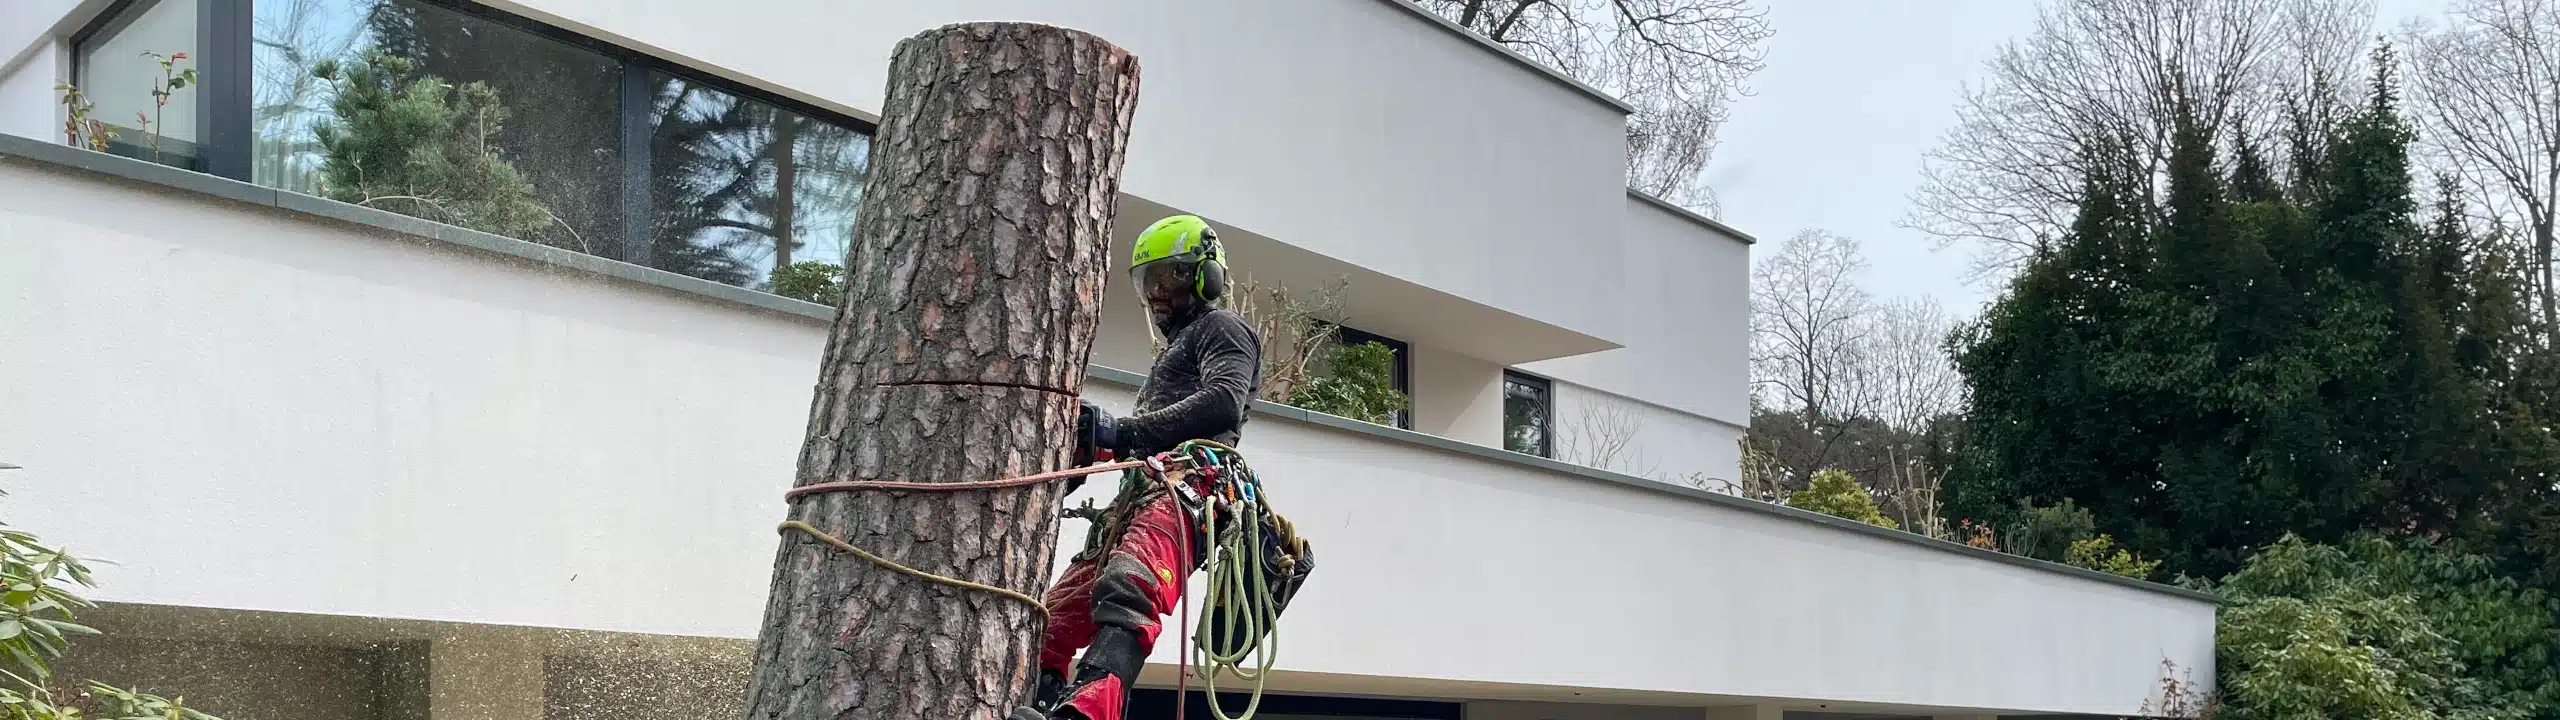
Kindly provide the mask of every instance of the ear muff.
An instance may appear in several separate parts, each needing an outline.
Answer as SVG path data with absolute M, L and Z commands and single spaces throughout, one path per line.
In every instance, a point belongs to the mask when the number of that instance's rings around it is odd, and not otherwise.
M 1213 303 L 1222 298 L 1228 289 L 1227 269 L 1222 246 L 1213 230 L 1204 227 L 1202 231 L 1201 260 L 1197 267 L 1195 289 L 1196 295 L 1204 302 Z

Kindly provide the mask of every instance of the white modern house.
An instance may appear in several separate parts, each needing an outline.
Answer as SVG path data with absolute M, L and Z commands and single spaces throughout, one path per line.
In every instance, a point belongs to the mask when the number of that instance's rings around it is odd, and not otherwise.
M 921 30 L 968 20 L 1041 20 L 1091 31 L 1138 54 L 1144 74 L 1115 241 L 1167 212 L 1197 213 L 1218 224 L 1253 282 L 1307 293 L 1340 281 L 1348 335 L 1388 343 L 1412 407 L 1382 426 L 1267 404 L 1243 447 L 1321 554 L 1319 570 L 1285 617 L 1263 717 L 1517 719 L 1966 717 L 2140 714 L 2167 671 L 2211 683 L 2215 603 L 2200 594 L 1972 549 L 1710 492 L 1735 476 L 1746 405 L 1748 235 L 1624 188 L 1624 105 L 1397 0 L 1031 2 L 1027 0 L 12 0 L 0 4 L 0 461 L 0 519 L 114 564 L 100 569 L 99 638 L 76 645 L 63 674 L 176 693 L 234 720 L 731 718 L 740 695 L 831 308 L 767 293 L 777 263 L 841 260 L 892 44 Z M 408 60 L 414 73 L 487 86 L 507 117 L 489 138 L 551 217 L 510 237 L 464 229 L 470 209 L 363 196 L 337 203 L 321 137 L 345 94 L 313 70 L 375 49 Z M 1124 411 L 1151 344 L 1133 296 L 1113 288 L 1087 392 Z M 74 82 L 118 135 L 101 153 L 67 139 L 58 81 Z M 1137 716 L 1172 717 L 1177 641 L 1161 642 Z M 162 66 L 144 53 L 185 53 L 202 82 L 154 101 Z

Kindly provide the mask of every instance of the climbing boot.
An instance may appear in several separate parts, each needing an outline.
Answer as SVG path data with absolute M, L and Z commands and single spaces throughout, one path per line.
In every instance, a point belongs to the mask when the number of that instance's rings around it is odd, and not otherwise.
M 1145 660 L 1144 641 L 1135 631 L 1107 625 L 1099 628 L 1078 663 L 1075 678 L 1070 682 L 1063 703 L 1047 709 L 1049 717 L 1064 720 L 1121 720 L 1128 694 Z

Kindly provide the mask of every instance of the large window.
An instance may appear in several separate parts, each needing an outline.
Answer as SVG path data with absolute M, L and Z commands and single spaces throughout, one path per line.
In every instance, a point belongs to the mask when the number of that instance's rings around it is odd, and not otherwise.
M 662 73 L 650 74 L 650 222 L 645 249 L 649 265 L 723 282 L 746 285 L 764 279 L 773 268 L 809 260 L 842 265 L 867 163 L 867 136 L 702 83 Z
M 841 265 L 868 160 L 868 126 L 462 0 L 130 0 L 81 37 L 79 76 L 102 118 L 130 117 L 135 97 L 148 106 L 161 68 L 141 51 L 169 53 L 202 44 L 216 51 L 193 56 L 207 83 L 173 95 L 165 113 L 191 112 L 191 123 L 165 122 L 168 162 L 281 189 L 387 210 L 750 288 L 770 290 L 776 268 L 801 261 Z M 201 140 L 197 122 L 239 127 L 237 141 Z M 118 153 L 149 152 L 123 131 Z
M 200 0 L 137 0 L 121 5 L 75 43 L 80 60 L 75 82 L 91 105 L 88 117 L 105 123 L 113 135 L 109 152 L 190 169 L 202 169 L 198 141 L 198 94 L 182 87 L 163 96 L 159 91 L 178 81 L 174 74 L 195 66 L 202 47 L 199 30 Z
M 1553 403 L 1552 384 L 1546 379 L 1506 370 L 1503 378 L 1505 450 L 1544 457 L 1553 457 L 1551 422 Z

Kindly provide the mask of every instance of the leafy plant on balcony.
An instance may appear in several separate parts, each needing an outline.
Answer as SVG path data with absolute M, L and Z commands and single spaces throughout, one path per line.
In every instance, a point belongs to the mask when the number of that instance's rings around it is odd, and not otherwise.
M 437 76 L 414 74 L 411 60 L 373 50 L 352 61 L 329 60 L 314 64 L 312 74 L 333 86 L 332 119 L 320 122 L 313 130 L 323 153 L 321 191 L 329 199 L 392 211 L 510 237 L 532 239 L 551 226 L 558 225 L 582 252 L 592 250 L 538 201 L 531 183 L 497 149 L 496 139 L 509 114 L 494 90 L 479 82 L 453 87 Z
M 155 80 L 151 92 L 154 102 L 153 115 L 148 118 L 137 118 L 143 129 L 150 134 L 150 146 L 154 163 L 161 160 L 160 141 L 166 128 L 163 119 L 165 108 L 176 92 L 197 83 L 197 71 L 193 68 L 178 69 L 176 63 L 188 60 L 187 53 L 179 52 L 164 56 L 155 52 L 145 51 L 142 55 L 153 59 L 163 70 L 163 78 Z
M 63 93 L 62 104 L 66 106 L 67 118 L 64 127 L 67 142 L 101 152 L 107 151 L 115 134 L 114 130 L 104 121 L 89 117 L 96 107 L 81 89 L 69 82 L 58 82 L 55 89 Z
M 1823 470 L 1814 474 L 1808 487 L 1790 494 L 1784 502 L 1787 506 L 1847 519 L 1886 528 L 1897 528 L 1896 523 L 1883 515 L 1871 496 L 1848 472 L 1834 468 Z
M 1290 394 L 1289 404 L 1304 409 L 1379 424 L 1389 424 L 1394 413 L 1407 407 L 1407 397 L 1392 387 L 1394 359 L 1393 349 L 1373 341 L 1356 344 L 1334 344 L 1325 355 L 1327 373 L 1309 380 Z
M 149 146 L 154 163 L 161 160 L 160 143 L 166 106 L 179 91 L 200 83 L 195 68 L 180 68 L 177 64 L 189 60 L 186 53 L 178 52 L 167 55 L 146 51 L 140 54 L 157 62 L 163 71 L 163 77 L 154 80 L 150 94 L 153 100 L 153 109 L 150 113 L 136 112 L 136 127 L 150 135 Z M 61 103 L 66 107 L 66 120 L 63 127 L 67 143 L 102 152 L 108 151 L 117 134 L 107 122 L 90 117 L 96 106 L 83 89 L 67 81 L 58 81 L 54 89 L 62 93 Z
M 210 715 L 184 706 L 184 697 L 172 699 L 92 681 L 77 690 L 55 685 L 51 664 L 67 650 L 71 636 L 98 634 L 96 630 L 75 622 L 75 612 L 96 606 L 77 592 L 77 588 L 96 587 L 85 561 L 24 531 L 0 528 L 0 676 L 8 681 L 0 687 L 0 720 L 79 720 L 90 717 L 111 720 L 219 720 Z M 0 469 L 16 469 L 1 463 Z
M 1336 341 L 1348 287 L 1348 278 L 1340 278 L 1310 294 L 1297 294 L 1284 286 L 1239 279 L 1226 301 L 1230 309 L 1242 316 L 1262 339 L 1263 348 L 1259 399 L 1290 404 L 1297 391 L 1320 374 L 1316 370 L 1324 352 Z

